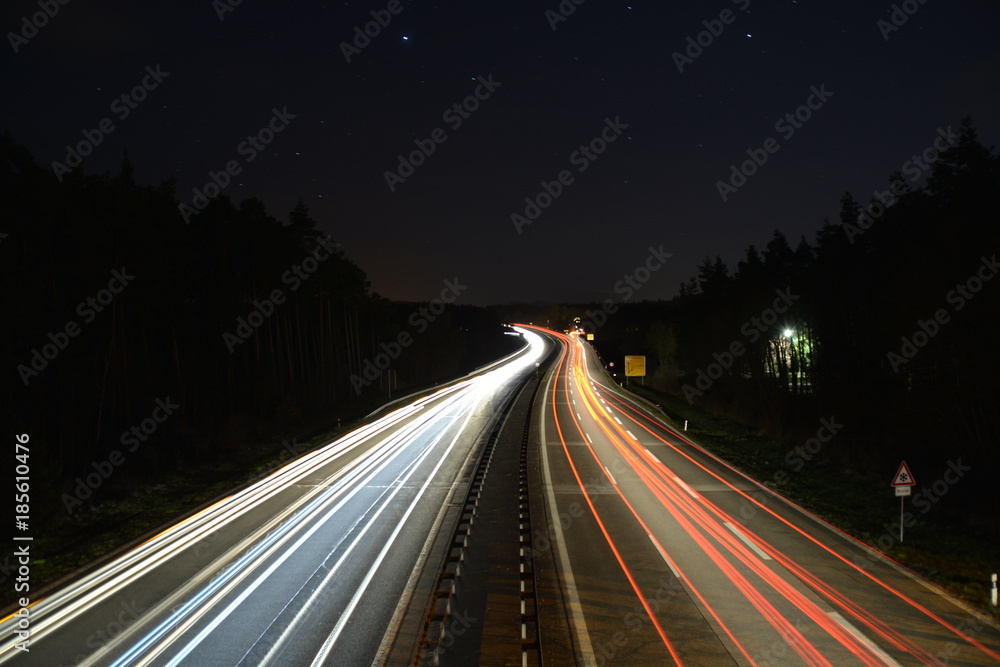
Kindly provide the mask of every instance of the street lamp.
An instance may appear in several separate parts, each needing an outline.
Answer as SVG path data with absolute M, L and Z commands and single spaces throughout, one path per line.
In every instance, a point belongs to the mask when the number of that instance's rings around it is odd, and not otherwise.
M 784 338 L 788 339 L 788 350 L 783 353 L 783 363 L 787 364 L 789 372 L 789 380 L 793 392 L 798 385 L 798 379 L 797 374 L 800 370 L 795 362 L 794 338 L 793 337 L 795 332 L 791 328 L 786 328 L 783 332 Z

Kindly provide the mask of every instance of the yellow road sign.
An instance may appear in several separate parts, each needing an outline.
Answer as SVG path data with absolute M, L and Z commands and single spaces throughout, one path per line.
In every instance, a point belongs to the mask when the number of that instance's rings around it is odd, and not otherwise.
M 646 357 L 643 355 L 625 355 L 625 375 L 632 377 L 638 376 L 641 377 L 646 375 L 645 367 Z

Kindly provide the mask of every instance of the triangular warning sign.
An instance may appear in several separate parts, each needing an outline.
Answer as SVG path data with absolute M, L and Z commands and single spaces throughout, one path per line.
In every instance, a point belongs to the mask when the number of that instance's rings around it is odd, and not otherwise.
M 891 486 L 895 487 L 902 486 L 911 486 L 915 485 L 915 480 L 905 461 L 903 461 L 900 466 L 895 476 Z

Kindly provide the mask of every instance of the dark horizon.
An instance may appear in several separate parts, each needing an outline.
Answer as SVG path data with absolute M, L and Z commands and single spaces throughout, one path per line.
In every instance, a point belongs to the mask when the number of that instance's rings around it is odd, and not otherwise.
M 519 302 L 587 303 L 612 296 L 615 283 L 642 262 L 649 247 L 662 245 L 673 257 L 633 299 L 670 299 L 708 254 L 734 266 L 747 245 L 764 246 L 774 230 L 812 242 L 824 219 L 836 220 L 845 189 L 864 205 L 899 170 L 917 186 L 927 172 L 914 162 L 946 130 L 971 115 L 986 146 L 1000 138 L 995 3 L 919 4 L 912 16 L 885 5 L 825 5 L 813 2 L 759 3 L 742 1 L 720 4 L 577 6 L 570 16 L 557 15 L 559 3 L 446 8 L 411 2 L 270 8 L 222 3 L 61 5 L 28 40 L 9 37 L 31 32 L 22 21 L 40 11 L 34 2 L 5 8 L 9 51 L 0 82 L 9 93 L 2 125 L 44 165 L 66 160 L 66 146 L 101 138 L 80 167 L 90 173 L 116 172 L 127 149 L 141 184 L 176 178 L 178 201 L 189 204 L 215 178 L 235 201 L 259 196 L 273 215 L 283 219 L 301 197 L 320 224 L 369 275 L 374 290 L 392 300 L 427 301 L 456 276 L 469 285 L 460 302 L 479 305 Z M 557 187 L 562 191 L 528 226 L 510 220 Z M 619 131 L 600 153 L 582 150 L 612 122 Z M 410 170 L 400 163 L 423 145 L 424 163 Z M 745 184 L 731 170 L 756 156 Z M 370 22 L 368 42 L 356 33 Z

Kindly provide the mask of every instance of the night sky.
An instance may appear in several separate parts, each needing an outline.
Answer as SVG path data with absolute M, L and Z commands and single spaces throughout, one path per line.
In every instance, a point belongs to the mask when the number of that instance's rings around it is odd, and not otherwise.
M 632 300 L 670 298 L 707 254 L 735 265 L 749 243 L 763 247 L 777 227 L 795 244 L 803 234 L 810 240 L 826 218 L 836 222 L 843 190 L 865 203 L 896 169 L 918 174 L 907 162 L 933 144 L 939 131 L 971 115 L 985 144 L 995 145 L 1000 134 L 1000 2 L 815 2 L 811 1 L 621 2 L 336 2 L 110 2 L 10 0 L 2 11 L 5 42 L 0 81 L 4 96 L 0 123 L 43 164 L 66 161 L 66 144 L 76 146 L 106 118 L 113 128 L 81 163 L 84 171 L 116 173 L 126 148 L 142 184 L 175 178 L 181 203 L 232 162 L 241 170 L 221 192 L 237 201 L 258 196 L 282 220 L 300 197 L 384 297 L 402 300 L 432 300 L 450 278 L 468 286 L 459 303 L 488 304 L 521 301 L 595 301 L 614 296 L 614 283 L 646 261 L 651 245 L 673 255 Z M 779 148 L 724 202 L 716 184 L 769 140 Z M 563 172 L 568 185 L 531 224 L 517 228 L 510 218 Z M 391 192 L 385 174 L 436 132 L 442 143 Z M 389 22 L 362 49 L 354 48 L 355 28 L 373 22 L 372 10 Z M 59 10 L 37 31 L 23 23 L 48 3 Z M 577 151 L 602 134 L 615 138 L 593 159 Z M 279 131 L 259 150 L 245 140 L 270 124 Z M 705 45 L 678 69 L 677 59 L 700 34 Z M 812 101 L 803 123 L 775 123 Z M 472 95 L 475 110 L 463 117 L 452 108 Z M 142 102 L 119 99 L 146 81 Z

